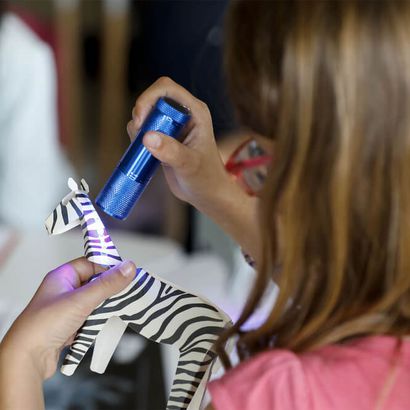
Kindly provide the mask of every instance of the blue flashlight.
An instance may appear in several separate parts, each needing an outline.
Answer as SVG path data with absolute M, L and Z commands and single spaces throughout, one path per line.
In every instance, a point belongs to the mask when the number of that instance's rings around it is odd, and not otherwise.
M 158 131 L 168 135 L 174 138 L 178 138 L 184 126 L 190 120 L 190 113 L 189 109 L 179 104 L 173 100 L 167 97 L 161 97 L 157 102 L 143 124 L 135 139 L 131 144 L 101 191 L 97 197 L 96 202 L 103 211 L 109 215 L 121 220 L 126 219 L 151 179 L 159 164 L 159 162 L 144 146 L 142 142 L 144 134 L 148 131 Z

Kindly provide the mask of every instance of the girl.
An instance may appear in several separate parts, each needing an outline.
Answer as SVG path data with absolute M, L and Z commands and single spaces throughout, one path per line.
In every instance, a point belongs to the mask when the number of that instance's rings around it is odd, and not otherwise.
M 274 159 L 260 199 L 249 197 L 226 175 L 214 141 L 209 113 L 203 104 L 169 79 L 161 79 L 138 98 L 128 130 L 133 136 L 158 96 L 168 95 L 191 108 L 193 117 L 184 144 L 157 133 L 147 133 L 144 144 L 163 164 L 169 185 L 173 193 L 213 218 L 255 259 L 259 274 L 241 317 L 234 327 L 221 336 L 219 343 L 221 357 L 228 368 L 230 364 L 221 346 L 230 337 L 235 336 L 242 363 L 219 380 L 209 385 L 213 403 L 208 409 L 404 409 L 410 407 L 410 257 L 408 249 L 410 239 L 410 2 L 392 0 L 364 1 L 338 1 L 234 2 L 230 10 L 226 62 L 233 97 L 243 124 L 259 134 L 274 138 Z M 1 362 L 10 364 L 9 374 L 3 370 L 0 399 L 12 409 L 32 394 L 41 408 L 40 380 L 54 372 L 58 351 L 87 315 L 90 302 L 80 296 L 95 283 L 64 293 L 58 286 L 61 275 L 56 271 L 46 278 L 38 294 L 13 326 L 2 345 Z M 280 291 L 275 305 L 262 327 L 246 332 L 240 329 L 255 309 L 272 279 L 278 283 Z M 76 296 L 77 317 L 73 308 L 61 309 L 57 303 Z M 60 309 L 59 323 L 65 319 L 67 326 L 63 331 L 54 324 L 55 309 Z M 32 389 L 16 391 L 13 376 Z M 52 343 L 41 338 L 47 331 L 52 337 Z M 128 281 L 117 280 L 116 290 Z M 122 275 L 105 273 L 105 279 Z M 105 285 L 106 295 L 115 289 Z M 77 278 L 72 287 L 79 286 L 81 281 Z

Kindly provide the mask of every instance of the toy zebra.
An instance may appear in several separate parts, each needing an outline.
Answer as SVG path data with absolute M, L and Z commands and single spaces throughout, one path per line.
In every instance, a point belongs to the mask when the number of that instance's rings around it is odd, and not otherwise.
M 213 346 L 215 341 L 222 330 L 231 324 L 230 318 L 216 306 L 204 298 L 193 294 L 138 267 L 134 280 L 124 290 L 105 301 L 92 312 L 77 334 L 63 363 L 61 370 L 64 375 L 72 375 L 90 347 L 95 343 L 90 369 L 100 374 L 104 372 L 125 330 L 128 325 L 139 334 L 157 343 L 177 346 L 180 353 L 179 359 L 170 395 L 168 399 L 167 409 L 199 409 L 216 355 Z M 111 267 L 121 262 L 119 254 L 88 195 L 89 189 L 85 181 L 81 180 L 80 188 L 71 177 L 67 182 L 71 191 L 58 205 L 46 221 L 46 227 L 50 235 L 60 234 L 80 225 L 83 233 L 85 256 L 94 263 Z

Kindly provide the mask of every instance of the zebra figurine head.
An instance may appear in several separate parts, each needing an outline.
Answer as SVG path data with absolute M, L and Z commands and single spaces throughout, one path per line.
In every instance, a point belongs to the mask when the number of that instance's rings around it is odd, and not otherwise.
M 45 225 L 49 235 L 55 235 L 63 233 L 80 225 L 83 232 L 84 244 L 84 254 L 91 262 L 110 267 L 114 266 L 121 262 L 121 258 L 96 210 L 88 195 L 89 191 L 88 185 L 83 178 L 79 185 L 70 177 L 67 184 L 71 191 L 63 198 L 46 220 Z
M 89 186 L 83 178 L 81 181 L 80 188 L 73 178 L 68 178 L 68 187 L 72 190 L 60 202 L 46 220 L 45 223 L 46 229 L 49 235 L 53 235 L 60 234 L 72 229 L 80 224 L 83 217 L 83 214 L 81 210 L 80 197 L 88 198 Z

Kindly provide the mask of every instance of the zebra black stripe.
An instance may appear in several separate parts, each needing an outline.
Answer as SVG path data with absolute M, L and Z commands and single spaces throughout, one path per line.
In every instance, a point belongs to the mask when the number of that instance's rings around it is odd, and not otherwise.
M 61 208 L 62 217 L 65 225 L 68 225 L 69 224 L 67 208 L 66 206 L 62 205 Z

